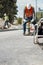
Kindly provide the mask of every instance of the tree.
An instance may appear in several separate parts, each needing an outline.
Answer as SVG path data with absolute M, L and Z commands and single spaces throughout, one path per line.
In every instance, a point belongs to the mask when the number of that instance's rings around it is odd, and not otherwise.
M 13 22 L 15 15 L 17 15 L 17 10 L 18 12 L 16 4 L 17 0 L 0 0 L 0 17 L 3 17 L 5 12 L 9 18 L 10 23 L 14 23 Z

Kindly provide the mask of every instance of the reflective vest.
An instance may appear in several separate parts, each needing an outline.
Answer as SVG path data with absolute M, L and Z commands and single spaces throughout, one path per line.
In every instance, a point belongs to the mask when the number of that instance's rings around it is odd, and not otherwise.
M 5 21 L 9 20 L 8 16 L 3 17 L 5 18 Z
M 26 18 L 27 17 L 33 16 L 33 8 L 32 6 L 29 10 L 26 6 L 25 11 Z

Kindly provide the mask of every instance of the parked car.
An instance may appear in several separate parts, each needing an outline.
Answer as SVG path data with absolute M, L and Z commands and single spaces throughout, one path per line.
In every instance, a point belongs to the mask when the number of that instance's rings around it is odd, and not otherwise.
M 38 39 L 41 38 L 43 38 L 43 18 L 42 18 L 37 22 L 39 23 L 35 24 L 34 28 L 35 26 L 34 35 L 34 43 L 40 43 Z

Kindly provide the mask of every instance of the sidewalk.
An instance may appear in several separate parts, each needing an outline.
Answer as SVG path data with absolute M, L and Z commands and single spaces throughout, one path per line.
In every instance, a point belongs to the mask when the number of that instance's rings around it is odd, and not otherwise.
M 2 29 L 4 28 L 0 27 L 0 32 L 5 31 L 9 31 L 18 30 L 22 30 L 23 28 L 23 26 L 21 25 L 10 25 L 12 26 L 6 29 Z

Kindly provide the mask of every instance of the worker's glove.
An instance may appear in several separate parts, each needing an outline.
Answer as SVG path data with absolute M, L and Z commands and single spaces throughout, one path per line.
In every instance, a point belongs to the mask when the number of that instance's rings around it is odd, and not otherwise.
M 31 23 L 34 22 L 35 19 L 33 18 L 31 21 Z
M 24 24 L 26 21 L 26 19 L 23 19 Z

